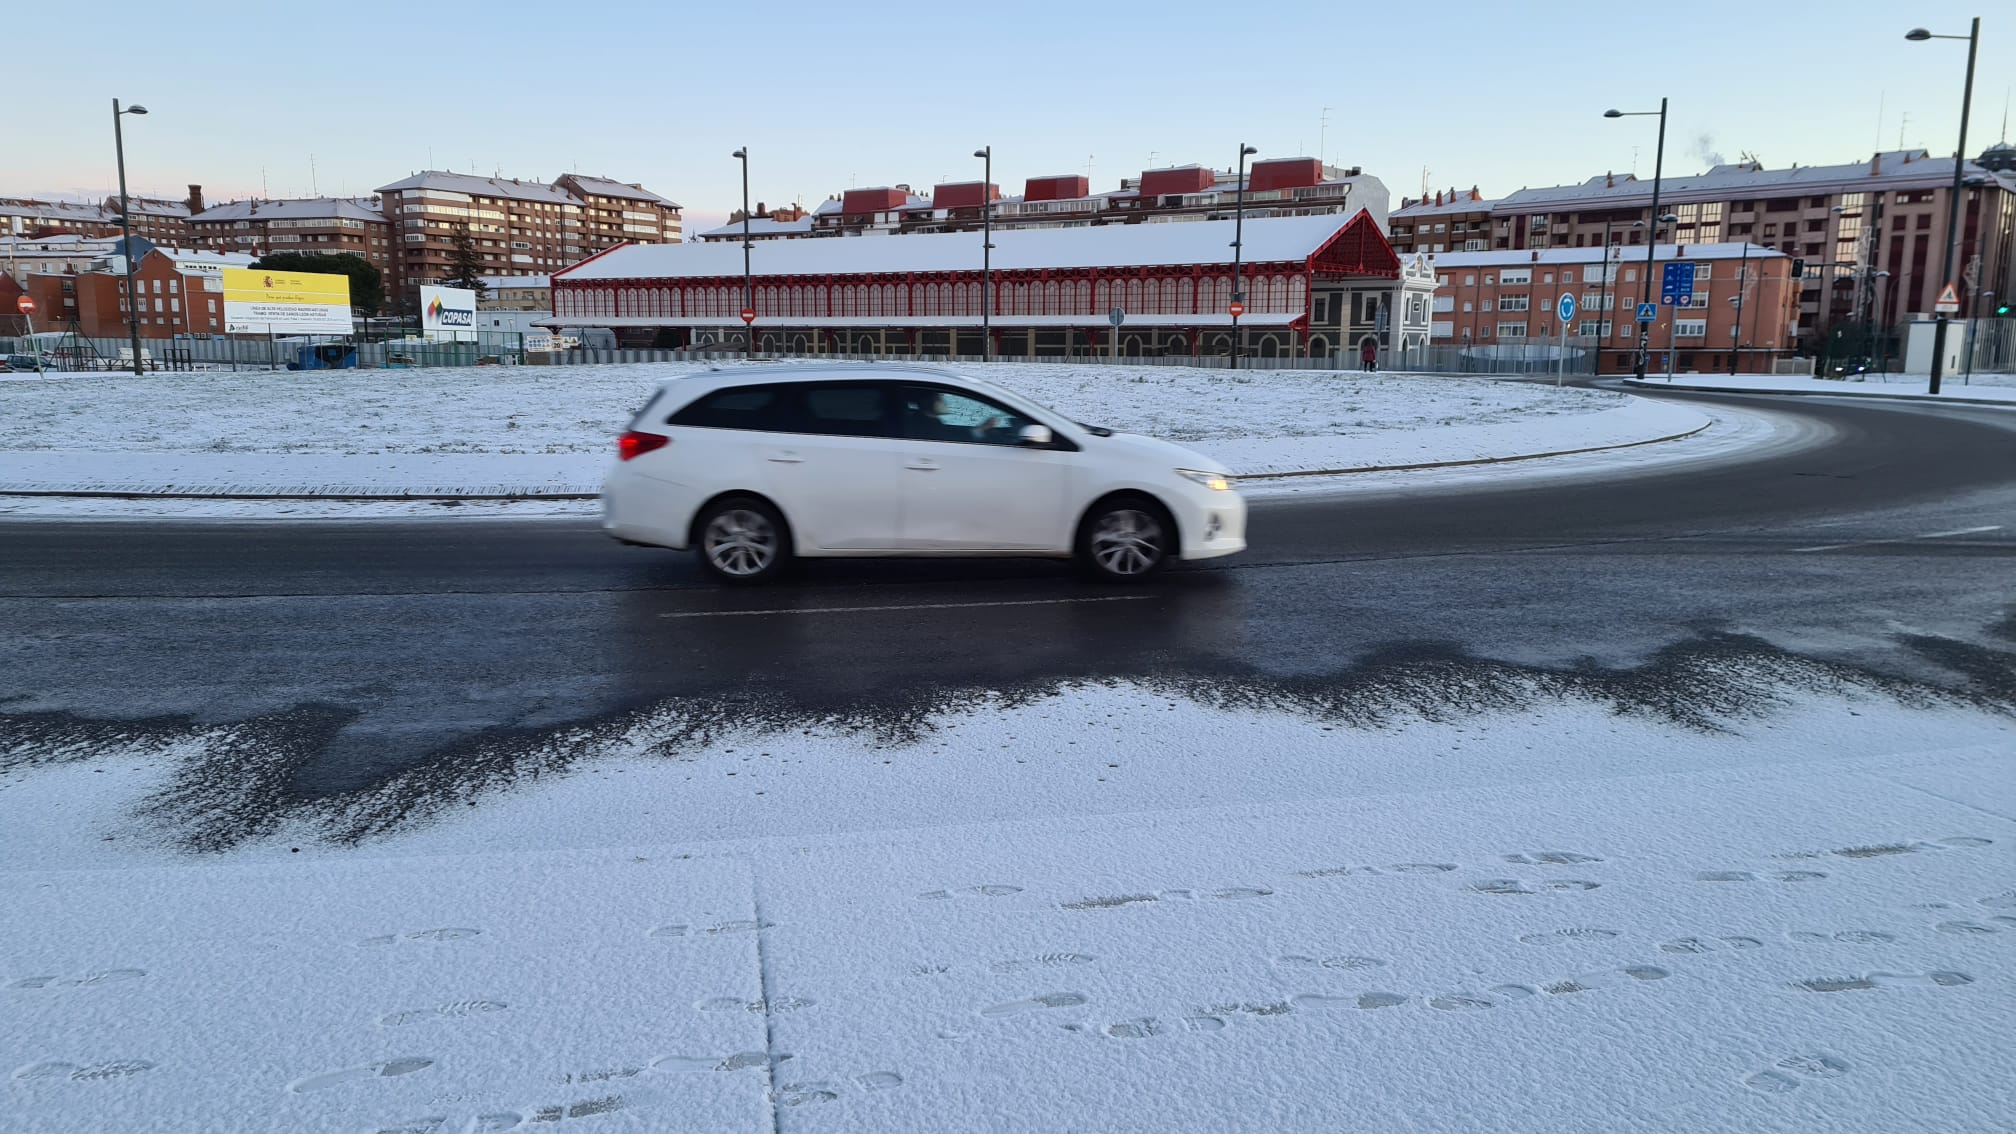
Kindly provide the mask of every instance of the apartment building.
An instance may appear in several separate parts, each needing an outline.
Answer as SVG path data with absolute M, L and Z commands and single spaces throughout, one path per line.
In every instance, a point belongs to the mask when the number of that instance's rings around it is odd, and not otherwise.
M 1431 258 L 1437 281 L 1431 325 L 1431 343 L 1446 346 L 1507 346 L 1556 342 L 1562 333 L 1555 309 L 1561 294 L 1575 295 L 1578 311 L 1568 337 L 1600 348 L 1599 373 L 1625 373 L 1634 370 L 1638 331 L 1634 310 L 1646 293 L 1646 248 L 1601 247 L 1453 252 Z M 1797 349 L 1799 285 L 1791 278 L 1792 258 L 1773 248 L 1737 242 L 1654 246 L 1650 271 L 1656 317 L 1650 331 L 1654 370 L 1693 371 L 1726 372 L 1733 360 L 1738 372 L 1770 372 L 1776 359 L 1790 356 Z M 1657 304 L 1666 263 L 1692 263 L 1693 292 L 1676 305 Z
M 516 276 L 484 276 L 485 293 L 478 301 L 478 310 L 551 312 L 551 284 L 549 275 L 520 275 Z
M 1868 298 L 1870 275 L 1887 272 L 1874 297 L 1873 318 L 1887 326 L 1929 311 L 1944 281 L 1938 278 L 1947 241 L 1953 159 L 1909 149 L 1875 153 L 1867 162 L 1770 170 L 1753 161 L 1715 166 L 1704 174 L 1663 179 L 1660 212 L 1678 217 L 1660 236 L 1685 244 L 1751 240 L 1805 262 L 1799 324 L 1809 343 L 1828 322 L 1853 315 Z M 1612 173 L 1578 185 L 1519 190 L 1492 204 L 1493 249 L 1584 247 L 1599 244 L 1642 245 L 1647 239 L 1652 182 Z M 1955 279 L 1965 317 L 1981 294 L 2009 295 L 2016 287 L 2016 175 L 1990 152 L 1963 167 L 1961 227 Z M 1970 270 L 1978 281 L 1970 291 Z
M 661 203 L 653 205 L 642 197 L 618 197 L 614 182 L 573 176 L 575 183 L 598 187 L 599 205 L 563 185 L 428 170 L 377 189 L 393 243 L 389 291 L 403 305 L 416 304 L 420 285 L 441 283 L 453 271 L 454 241 L 458 227 L 466 224 L 483 274 L 510 275 L 546 274 L 622 243 L 664 243 L 678 240 L 677 205 L 630 185 L 619 186 Z M 653 212 L 657 222 L 631 221 L 623 214 Z
M 583 243 L 591 255 L 623 243 L 677 243 L 683 238 L 681 206 L 638 185 L 569 172 L 556 179 L 554 185 L 580 199 Z
M 1417 199 L 1403 198 L 1400 208 L 1393 211 L 1389 220 L 1388 237 L 1396 252 L 1403 254 L 1417 252 L 1439 254 L 1446 252 L 1481 251 L 1491 249 L 1493 228 L 1491 210 L 1495 202 L 1483 198 L 1475 186 L 1466 191 L 1452 190 Z
M 190 244 L 189 218 L 202 206 L 201 186 L 191 184 L 189 199 L 179 201 L 167 199 L 132 196 L 128 207 L 122 209 L 120 198 L 114 194 L 103 201 L 103 210 L 117 232 L 122 212 L 127 213 L 133 235 L 163 246 L 180 247 Z
M 257 257 L 273 251 L 325 255 L 348 253 L 360 256 L 390 278 L 394 265 L 391 227 L 375 199 L 314 198 L 306 199 L 236 201 L 207 208 L 189 219 L 193 245 L 202 249 L 245 253 Z

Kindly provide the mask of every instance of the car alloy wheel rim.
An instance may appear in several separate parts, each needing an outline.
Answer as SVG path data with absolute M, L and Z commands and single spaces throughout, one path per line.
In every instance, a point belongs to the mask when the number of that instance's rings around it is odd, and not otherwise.
M 734 509 L 719 514 L 710 521 L 703 538 L 704 549 L 710 563 L 723 573 L 735 576 L 749 576 L 761 573 L 775 560 L 778 542 L 774 527 L 766 517 L 752 510 Z
M 1120 509 L 1104 514 L 1100 519 L 1091 538 L 1092 555 L 1101 568 L 1114 575 L 1128 576 L 1141 574 L 1153 568 L 1162 558 L 1162 529 L 1154 517 L 1139 509 Z

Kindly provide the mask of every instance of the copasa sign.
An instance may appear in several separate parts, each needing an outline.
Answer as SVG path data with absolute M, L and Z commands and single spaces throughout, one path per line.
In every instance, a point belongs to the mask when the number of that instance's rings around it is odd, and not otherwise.
M 475 328 L 476 294 L 473 290 L 424 285 L 420 289 L 423 332 L 470 332 Z

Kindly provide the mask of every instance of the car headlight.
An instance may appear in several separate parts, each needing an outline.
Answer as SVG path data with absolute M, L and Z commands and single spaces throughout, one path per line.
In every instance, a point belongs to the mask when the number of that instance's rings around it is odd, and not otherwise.
M 1178 468 L 1174 471 L 1179 475 L 1215 491 L 1229 491 L 1231 487 L 1230 477 L 1223 473 Z

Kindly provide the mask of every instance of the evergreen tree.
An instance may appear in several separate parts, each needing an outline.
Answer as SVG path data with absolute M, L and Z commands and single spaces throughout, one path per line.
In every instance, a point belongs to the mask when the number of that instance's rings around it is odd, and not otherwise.
M 479 302 L 487 298 L 487 288 L 482 277 L 483 267 L 475 240 L 466 222 L 457 222 L 453 229 L 450 273 L 444 282 L 450 286 L 474 291 Z
M 303 273 L 342 274 L 350 277 L 350 301 L 352 309 L 367 315 L 377 315 L 386 303 L 382 272 L 363 257 L 353 253 L 323 255 L 294 252 L 273 252 L 254 262 L 250 267 L 268 270 Z

